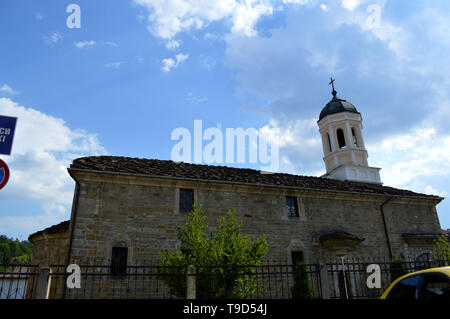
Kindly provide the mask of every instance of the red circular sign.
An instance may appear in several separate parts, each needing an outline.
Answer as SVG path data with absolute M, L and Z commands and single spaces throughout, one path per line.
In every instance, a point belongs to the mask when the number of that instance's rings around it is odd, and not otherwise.
M 3 160 L 0 159 L 0 189 L 2 189 L 7 183 L 9 179 L 9 175 L 10 175 L 8 166 L 6 164 Z

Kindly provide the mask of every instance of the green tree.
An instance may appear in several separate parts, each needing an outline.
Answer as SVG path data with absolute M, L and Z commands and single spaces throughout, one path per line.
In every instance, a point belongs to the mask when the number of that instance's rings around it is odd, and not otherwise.
M 305 263 L 303 262 L 297 262 L 294 268 L 294 285 L 291 290 L 293 299 L 313 299 L 313 293 L 310 280 L 307 271 Z
M 392 259 L 390 263 L 390 274 L 391 282 L 395 281 L 398 278 L 408 273 L 406 268 L 405 264 L 401 258 L 395 258 L 397 259 Z
M 31 263 L 31 255 L 24 254 L 19 256 L 13 257 L 11 259 L 11 264 L 22 265 L 27 265 Z
M 32 254 L 32 245 L 30 242 L 26 241 L 13 240 L 3 235 L 0 235 L 0 264 L 9 264 L 13 263 L 18 264 L 26 264 L 30 263 Z
M 186 291 L 186 282 L 185 275 L 187 265 L 194 265 L 196 269 L 197 290 L 199 298 L 247 298 L 259 292 L 255 267 L 248 267 L 248 265 L 256 266 L 261 264 L 261 258 L 267 254 L 268 250 L 265 235 L 252 242 L 249 237 L 241 235 L 241 226 L 236 217 L 236 211 L 228 211 L 227 218 L 222 217 L 216 234 L 207 235 L 208 225 L 206 216 L 201 207 L 194 203 L 192 212 L 188 216 L 186 223 L 178 232 L 178 238 L 181 243 L 180 247 L 173 251 L 161 251 L 161 272 L 168 275 L 162 277 L 175 296 L 184 298 Z
M 443 235 L 442 236 L 435 240 L 434 241 L 435 245 L 433 249 L 430 253 L 434 258 L 440 261 L 449 261 L 450 259 L 450 244 L 448 240 L 448 236 Z
M 4 264 L 8 264 L 10 261 L 12 256 L 9 244 L 7 243 L 9 242 L 4 242 L 0 243 L 0 263 Z

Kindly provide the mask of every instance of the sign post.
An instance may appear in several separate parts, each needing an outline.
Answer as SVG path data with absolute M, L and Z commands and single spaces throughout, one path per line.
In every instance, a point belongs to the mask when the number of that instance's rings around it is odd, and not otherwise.
M 12 145 L 13 141 L 17 118 L 13 117 L 1 116 L 0 114 L 0 154 L 9 155 L 11 154 Z
M 12 147 L 15 130 L 17 118 L 13 117 L 3 116 L 0 115 L 0 154 L 9 155 L 11 154 Z M 5 187 L 8 181 L 10 176 L 10 172 L 8 166 L 4 161 L 0 159 L 0 190 Z

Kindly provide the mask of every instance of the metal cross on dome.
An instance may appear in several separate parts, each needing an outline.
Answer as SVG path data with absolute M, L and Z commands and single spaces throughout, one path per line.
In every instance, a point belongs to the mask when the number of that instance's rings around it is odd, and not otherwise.
M 334 80 L 331 76 L 331 80 L 329 84 L 330 85 L 332 85 L 332 89 L 333 89 L 332 93 L 335 98 L 337 93 L 335 90 L 334 86 L 335 78 Z

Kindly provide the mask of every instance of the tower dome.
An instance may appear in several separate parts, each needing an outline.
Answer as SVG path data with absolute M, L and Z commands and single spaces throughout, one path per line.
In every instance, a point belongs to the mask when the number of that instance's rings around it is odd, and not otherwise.
M 353 105 L 345 100 L 341 99 L 334 94 L 333 95 L 334 95 L 331 101 L 327 103 L 325 107 L 322 110 L 319 117 L 319 121 L 321 120 L 328 115 L 342 112 L 346 112 L 359 113 L 354 105 Z M 333 93 L 336 93 L 336 91 L 333 91 Z
M 337 97 L 337 93 L 334 87 L 334 83 L 335 79 L 331 78 L 331 82 L 328 84 L 332 85 L 332 89 L 333 87 L 332 93 L 333 97 L 331 101 L 327 103 L 327 104 L 322 110 L 319 117 L 319 121 L 321 120 L 328 115 L 333 114 L 344 112 L 350 112 L 359 114 L 355 106 L 345 100 L 341 99 Z

